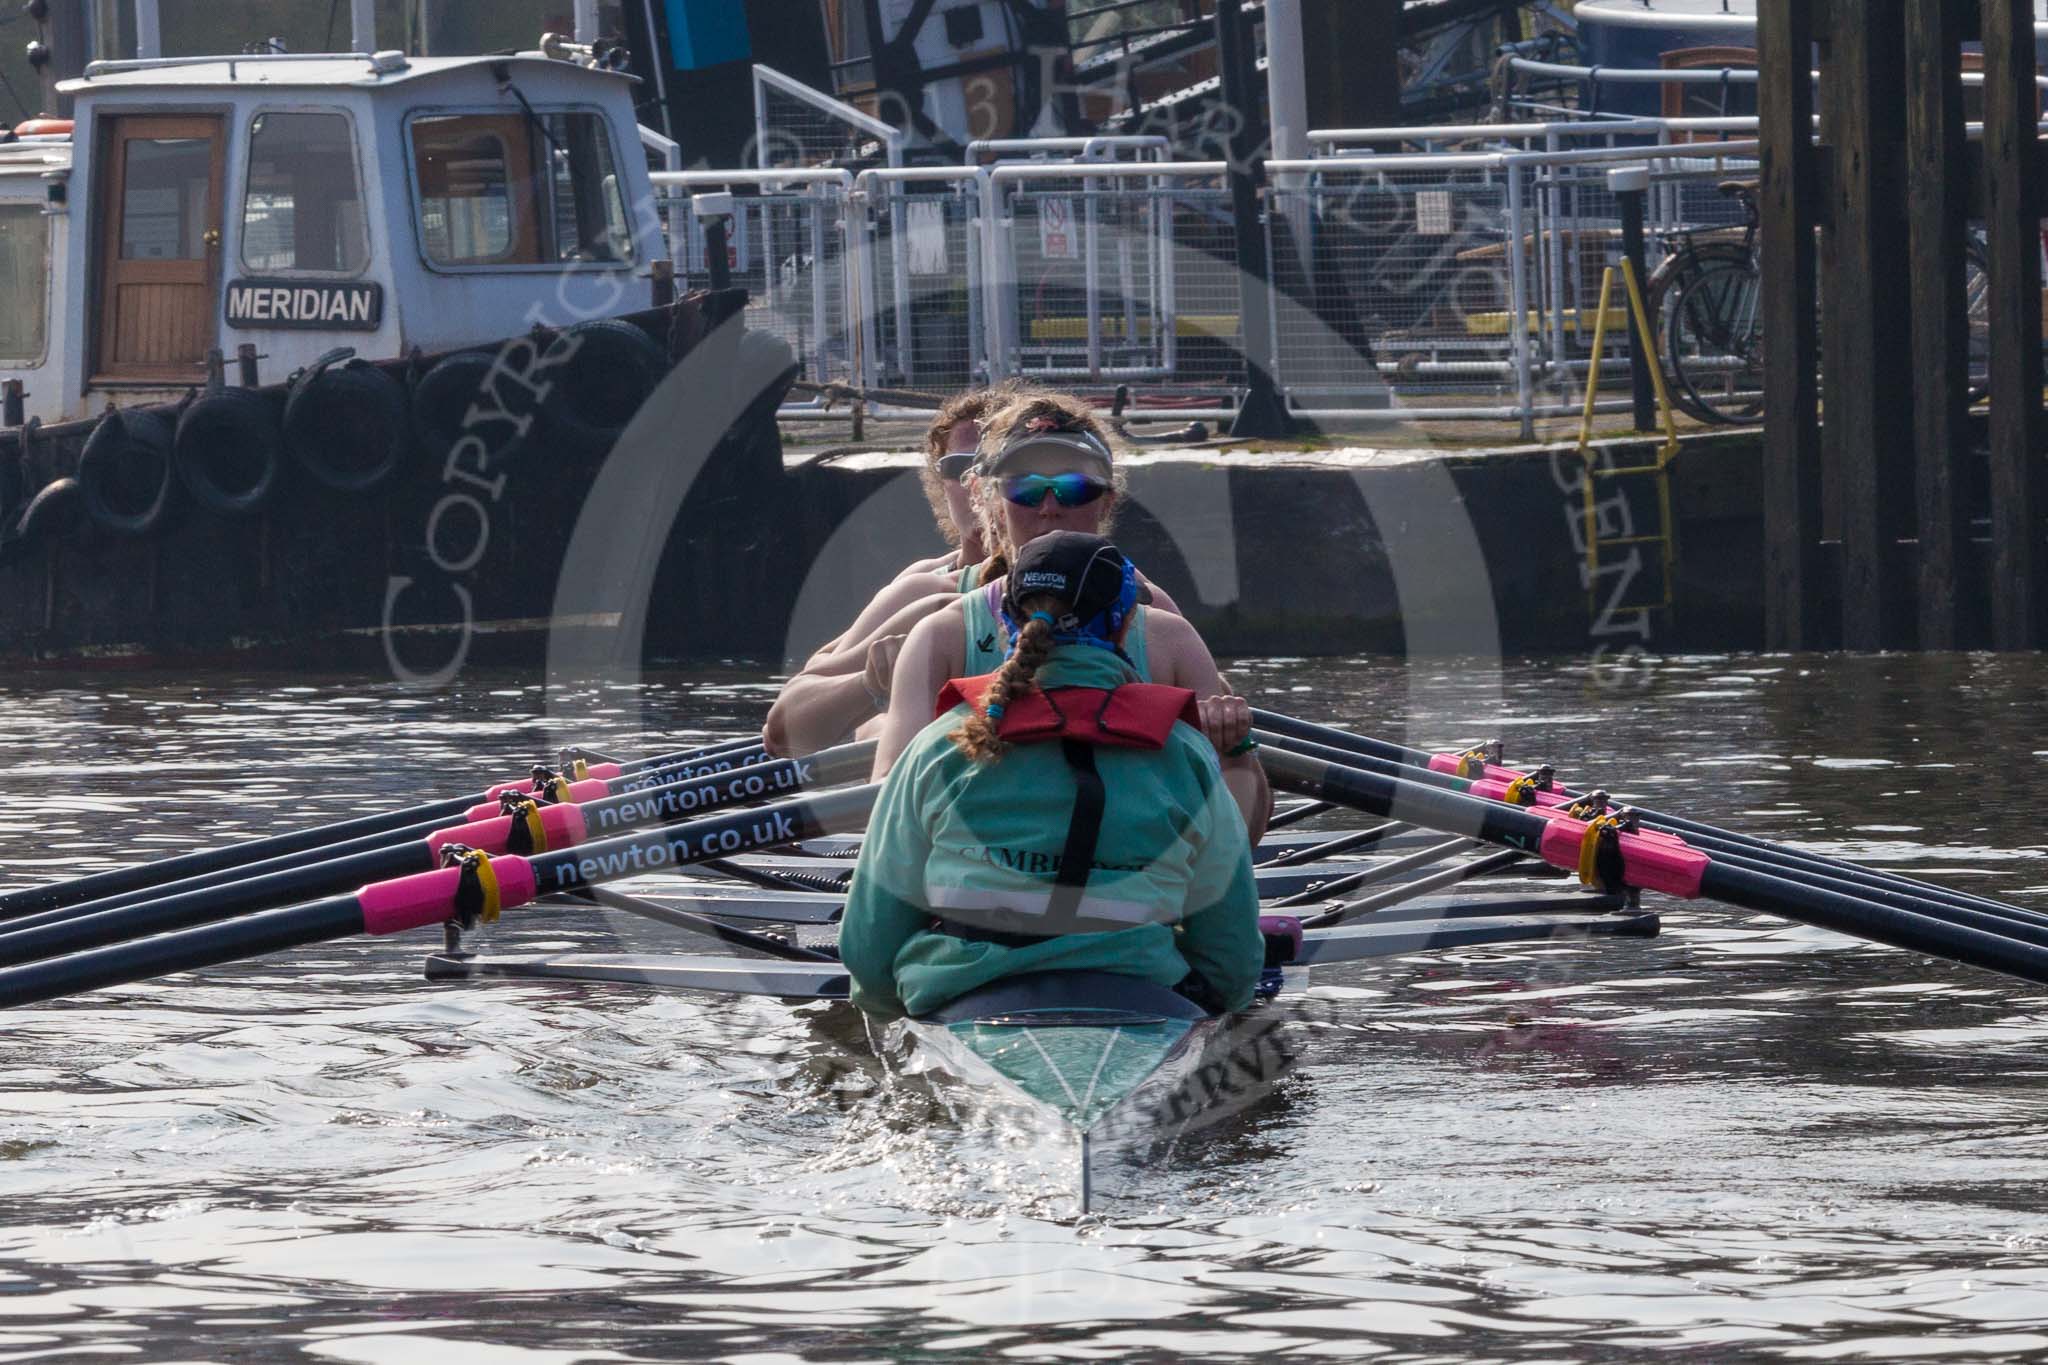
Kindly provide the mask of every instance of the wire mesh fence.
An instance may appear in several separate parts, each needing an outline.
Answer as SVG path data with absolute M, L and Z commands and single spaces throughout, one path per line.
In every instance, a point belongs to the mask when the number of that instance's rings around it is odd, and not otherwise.
M 1687 345 L 1696 377 L 1742 370 L 1744 337 L 1670 322 L 1660 260 L 1719 254 L 1712 306 L 1733 311 L 1754 308 L 1754 251 L 1742 201 L 1721 184 L 1754 176 L 1755 143 L 1662 143 L 1516 153 L 1384 155 L 1273 162 L 1259 220 L 1270 268 L 1263 286 L 1241 268 L 1236 221 L 1222 163 L 1039 162 L 844 171 L 697 172 L 656 176 L 668 193 L 735 187 L 727 258 L 733 281 L 749 288 L 748 325 L 787 340 L 808 379 L 939 394 L 1005 377 L 1034 377 L 1104 398 L 1124 386 L 1136 411 L 1232 410 L 1244 400 L 1253 362 L 1267 368 L 1294 411 L 1522 420 L 1577 412 L 1591 354 L 1602 276 L 1621 256 L 1620 204 L 1606 177 L 1617 166 L 1648 167 L 1649 303 L 1658 342 Z M 680 280 L 686 288 L 709 283 L 702 222 L 683 203 L 665 205 Z M 1630 356 L 1625 294 L 1616 293 L 1605 316 L 1604 403 L 1624 406 Z M 1247 290 L 1274 314 L 1269 354 L 1247 356 Z
M 1219 402 L 1245 382 L 1233 225 L 1227 193 L 1208 176 L 1036 177 L 1006 185 L 1000 172 L 995 178 L 999 199 L 1002 340 L 1015 374 L 1090 385 L 1141 384 L 1153 390 L 1208 391 Z
M 862 298 L 872 301 L 863 311 L 869 382 L 880 386 L 946 390 L 964 388 L 986 373 L 983 311 L 980 177 L 963 168 L 944 168 L 910 178 L 886 179 L 863 177 L 861 223 L 865 236 Z
M 903 134 L 854 106 L 825 95 L 768 67 L 757 65 L 753 69 L 756 130 L 750 161 L 759 169 L 827 167 L 855 171 L 877 166 L 901 165 Z
M 849 199 L 840 182 L 827 180 L 796 186 L 734 180 L 726 248 L 726 268 L 731 283 L 748 289 L 745 323 L 749 330 L 774 335 L 788 344 L 799 365 L 799 378 L 816 382 L 861 383 L 860 349 L 850 326 L 854 315 L 847 256 Z M 706 221 L 673 195 L 675 190 L 704 191 L 721 183 L 701 172 L 658 176 L 671 195 L 666 214 L 678 287 L 684 290 L 713 286 Z

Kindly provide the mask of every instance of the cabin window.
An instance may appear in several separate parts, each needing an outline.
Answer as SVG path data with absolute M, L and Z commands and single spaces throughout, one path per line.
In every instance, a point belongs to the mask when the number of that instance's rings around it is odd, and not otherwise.
M 1757 115 L 1757 87 L 1754 82 L 1668 82 L 1663 85 L 1661 113 L 1667 118 L 1696 117 L 1700 118 L 1753 117 Z M 1662 68 L 1676 70 L 1724 69 L 1753 71 L 1758 65 L 1755 48 L 1728 46 L 1706 46 L 1670 50 L 1661 55 Z M 1674 141 L 1711 140 L 1714 134 L 1700 136 L 1680 135 Z
M 256 274 L 292 271 L 343 274 L 358 274 L 368 262 L 366 225 L 350 120 L 341 113 L 266 112 L 255 117 L 250 126 L 248 175 L 242 215 L 241 250 L 245 267 Z
M 0 357 L 15 362 L 41 360 L 45 349 L 46 307 L 50 270 L 47 220 L 41 202 L 0 203 Z
M 595 113 L 522 114 L 461 114 L 418 117 L 411 126 L 416 191 L 424 248 L 429 261 L 438 266 L 625 264 L 633 259 L 632 237 L 605 120 Z

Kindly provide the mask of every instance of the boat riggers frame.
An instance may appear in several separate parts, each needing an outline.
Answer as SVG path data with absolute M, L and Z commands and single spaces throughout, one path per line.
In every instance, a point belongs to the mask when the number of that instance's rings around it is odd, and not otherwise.
M 633 779 L 591 779 L 584 803 L 541 806 L 532 797 L 509 791 L 481 810 L 508 810 L 500 816 L 437 828 L 431 820 L 422 836 L 395 844 L 383 836 L 176 883 L 105 902 L 89 902 L 15 920 L 0 935 L 0 965 L 12 965 L 221 920 L 329 894 L 369 882 L 438 868 L 450 848 L 530 855 L 577 846 L 596 838 L 676 821 L 693 815 L 865 778 L 872 762 L 873 742 L 859 742 L 798 759 L 780 760 L 611 795 L 593 794 L 631 784 Z
M 479 802 L 474 794 L 362 816 L 306 829 L 116 869 L 0 895 L 0 920 L 110 897 L 381 834 L 399 837 L 410 825 L 462 816 Z M 660 776 L 662 770 L 690 766 L 719 771 L 770 760 L 757 738 L 746 738 L 621 764 L 612 762 L 588 763 L 573 749 L 564 751 L 559 772 L 537 764 L 531 778 L 493 784 L 484 791 L 481 801 L 494 802 L 506 791 L 530 791 L 555 799 L 563 784 L 604 778 L 629 780 L 646 785 L 678 780 L 678 775 Z
M 1554 810 L 1517 807 L 1268 745 L 1259 751 L 1272 784 L 1278 789 L 1518 849 L 1614 890 L 1611 882 L 1686 897 L 1703 897 L 2037 982 L 2048 983 L 2048 948 L 1950 918 L 1956 912 L 1908 911 L 1853 895 L 1729 864 L 1668 835 L 1628 832 L 1610 817 L 1584 821 Z
M 2048 934 L 2048 914 L 1821 854 L 1817 854 L 1647 808 L 1629 808 L 1644 830 L 1682 837 L 1730 865 L 1807 880 L 1904 909 L 1971 912 L 1992 917 L 2032 941 L 2048 942 L 2009 927 L 2021 924 Z M 1549 766 L 1526 774 L 1471 755 L 1433 754 L 1255 709 L 1254 718 L 1260 742 L 1346 764 L 1519 805 L 1546 807 L 1589 805 L 1604 810 L 1609 803 L 1604 792 L 1579 793 L 1556 783 Z
M 0 1009 L 359 935 L 383 936 L 471 917 L 487 921 L 541 896 L 571 893 L 605 882 L 862 827 L 880 790 L 877 783 L 809 796 L 529 857 L 512 854 L 491 857 L 469 849 L 457 852 L 452 866 L 373 884 L 348 895 L 247 915 L 231 921 L 141 939 L 0 970 Z

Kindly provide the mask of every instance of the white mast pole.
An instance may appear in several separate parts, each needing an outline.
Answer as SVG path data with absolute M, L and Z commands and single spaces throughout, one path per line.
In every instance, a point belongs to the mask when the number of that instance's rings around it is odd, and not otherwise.
M 575 0 L 573 40 L 579 44 L 593 44 L 599 35 L 599 11 L 598 0 Z
M 377 50 L 376 37 L 375 0 L 350 0 L 352 51 L 372 54 Z
M 1308 115 L 1304 75 L 1305 61 L 1301 0 L 1267 0 L 1264 9 L 1265 46 L 1268 64 L 1268 95 L 1273 159 L 1304 160 L 1311 154 L 1308 143 Z M 1292 230 L 1300 261 L 1308 267 L 1312 251 L 1308 205 L 1304 197 L 1306 177 L 1298 175 L 1276 176 L 1275 187 L 1282 192 L 1279 204 Z
M 161 25 L 157 0 L 135 0 L 135 15 L 137 38 L 137 57 L 143 59 L 153 59 L 162 57 Z

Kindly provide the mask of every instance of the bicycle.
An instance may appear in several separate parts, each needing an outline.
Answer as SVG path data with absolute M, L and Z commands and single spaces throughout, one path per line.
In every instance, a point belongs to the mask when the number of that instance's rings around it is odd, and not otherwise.
M 1741 202 L 1745 221 L 1739 228 L 1683 229 L 1667 238 L 1678 246 L 1652 273 L 1645 308 L 1663 343 L 1663 359 L 1673 403 L 1693 417 L 1711 424 L 1749 424 L 1762 420 L 1765 340 L 1762 332 L 1758 181 L 1729 179 L 1716 188 Z M 1969 340 L 1969 375 L 1974 399 L 1988 370 L 1988 258 L 1980 232 L 1973 231 L 1966 240 L 1965 277 Z

